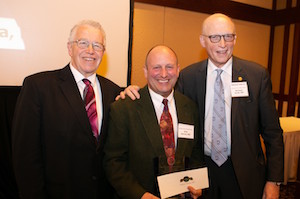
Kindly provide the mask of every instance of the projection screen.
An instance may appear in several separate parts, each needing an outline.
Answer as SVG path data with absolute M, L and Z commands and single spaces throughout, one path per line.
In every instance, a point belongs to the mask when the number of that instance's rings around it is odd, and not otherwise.
M 84 19 L 92 19 L 101 23 L 107 35 L 107 40 L 106 51 L 97 73 L 109 78 L 120 86 L 127 86 L 128 71 L 130 60 L 128 60 L 131 49 L 131 40 L 130 36 L 131 24 L 131 0 L 62 0 L 53 0 L 49 1 L 33 0 L 20 1 L 18 0 L 1 0 L 0 5 L 0 86 L 18 86 L 22 84 L 24 77 L 37 72 L 56 69 L 64 67 L 70 60 L 67 50 L 67 42 L 70 30 L 76 23 Z

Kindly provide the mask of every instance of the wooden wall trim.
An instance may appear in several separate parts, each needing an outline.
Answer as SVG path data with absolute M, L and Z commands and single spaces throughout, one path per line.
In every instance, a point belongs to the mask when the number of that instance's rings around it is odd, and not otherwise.
M 300 95 L 298 95 L 297 98 L 298 105 L 297 116 L 298 117 L 300 118 Z M 300 154 L 299 153 L 299 155 L 300 155 Z
M 280 84 L 279 94 L 280 96 L 284 95 L 285 88 L 286 76 L 287 65 L 288 49 L 289 39 L 290 25 L 285 25 L 284 30 L 284 38 L 283 43 L 282 58 L 281 67 Z M 281 100 L 279 100 L 278 107 L 278 111 L 279 115 L 282 115 L 283 101 Z
M 226 0 L 134 0 L 135 2 L 144 3 L 180 9 L 198 12 L 202 13 L 211 14 L 218 12 L 221 12 L 228 15 L 232 18 L 237 19 L 263 24 L 270 25 L 281 25 L 295 23 L 300 22 L 300 15 L 299 17 L 300 10 L 299 6 L 282 10 L 273 10 L 245 4 L 237 2 Z
M 294 33 L 294 39 L 292 51 L 292 59 L 291 68 L 290 81 L 289 94 L 290 96 L 288 102 L 288 106 L 287 115 L 290 116 L 295 114 L 296 103 L 297 99 L 297 92 L 299 76 L 300 56 L 300 49 L 299 51 L 300 45 L 300 23 L 296 23 L 298 24 L 295 24 Z
M 274 42 L 275 30 L 275 26 L 271 26 L 270 31 L 269 49 L 268 58 L 268 71 L 271 77 L 272 69 L 273 62 L 272 59 L 273 61 L 273 56 Z
M 295 7 L 293 8 L 289 8 L 282 10 L 277 10 L 275 14 L 275 18 L 273 20 L 272 25 L 276 25 L 291 24 L 299 23 L 300 21 L 300 7 Z

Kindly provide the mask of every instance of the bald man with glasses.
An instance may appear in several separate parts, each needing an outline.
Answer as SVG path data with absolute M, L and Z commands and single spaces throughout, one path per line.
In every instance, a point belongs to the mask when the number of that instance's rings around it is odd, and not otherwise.
M 283 147 L 282 130 L 279 123 L 278 114 L 276 110 L 272 92 L 270 78 L 265 68 L 255 63 L 238 58 L 232 55 L 234 46 L 236 42 L 236 32 L 234 23 L 228 16 L 221 14 L 214 14 L 205 19 L 200 37 L 200 43 L 206 50 L 208 55 L 208 59 L 198 63 L 189 66 L 181 71 L 177 84 L 177 89 L 187 96 L 197 102 L 200 114 L 200 125 L 205 138 L 204 142 L 205 160 L 208 166 L 210 182 L 209 195 L 211 199 L 224 199 L 231 198 L 240 199 L 279 198 L 279 185 L 283 180 Z M 221 94 L 216 92 L 216 87 L 219 71 L 220 73 L 220 81 L 222 85 L 222 90 Z M 267 152 L 265 160 L 261 145 L 260 134 L 264 140 Z M 224 135 L 220 140 L 218 132 L 221 126 L 224 126 Z M 217 105 L 218 101 L 222 101 L 225 107 L 220 110 Z M 221 112 L 225 112 L 221 124 L 216 122 L 221 116 Z M 225 142 L 223 148 L 219 149 L 218 146 Z M 215 97 L 221 95 L 221 99 Z

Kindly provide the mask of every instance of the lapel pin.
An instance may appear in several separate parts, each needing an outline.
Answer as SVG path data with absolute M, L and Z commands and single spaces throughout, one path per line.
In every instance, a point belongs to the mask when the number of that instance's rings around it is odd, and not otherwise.
M 239 76 L 238 79 L 240 81 L 244 80 L 243 79 L 243 78 Z

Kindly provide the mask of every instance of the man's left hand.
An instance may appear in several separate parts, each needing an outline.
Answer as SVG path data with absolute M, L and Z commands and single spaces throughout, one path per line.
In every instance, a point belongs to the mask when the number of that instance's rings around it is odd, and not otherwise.
M 280 190 L 280 186 L 277 185 L 273 182 L 269 182 L 268 180 L 265 185 L 262 199 L 277 199 L 279 198 Z
M 196 199 L 202 195 L 202 189 L 195 189 L 191 186 L 188 186 L 188 190 L 189 190 L 191 195 L 193 199 Z

